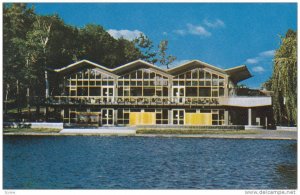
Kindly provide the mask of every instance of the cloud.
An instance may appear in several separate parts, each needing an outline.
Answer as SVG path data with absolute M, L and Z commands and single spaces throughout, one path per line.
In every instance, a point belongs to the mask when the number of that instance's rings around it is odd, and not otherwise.
M 180 29 L 176 30 L 173 31 L 173 32 L 180 35 L 185 35 L 187 33 L 186 30 Z
M 187 24 L 188 32 L 191 34 L 203 36 L 211 36 L 211 33 L 206 30 L 203 26 L 199 25 L 198 26 L 191 24 Z
M 254 57 L 255 58 L 250 58 L 246 60 L 246 63 L 251 64 L 255 64 L 268 60 L 274 56 L 275 52 L 275 50 L 267 50 L 269 51 L 264 51 L 259 53 L 258 56 Z
M 262 73 L 266 70 L 261 66 L 256 66 L 252 68 L 252 71 L 258 73 Z
M 275 53 L 275 50 L 270 50 L 262 52 L 258 55 L 260 56 L 265 57 L 273 57 Z
M 186 29 L 179 29 L 172 31 L 175 33 L 181 35 L 191 34 L 193 35 L 202 36 L 206 37 L 211 36 L 211 33 L 205 29 L 206 28 L 200 25 L 194 25 L 190 23 L 189 22 L 186 26 Z
M 122 37 L 125 39 L 126 39 L 130 41 L 134 40 L 135 38 L 139 37 L 140 34 L 142 34 L 144 33 L 138 30 L 132 30 L 134 31 L 126 30 L 121 30 L 109 29 L 107 32 L 113 37 L 116 39 L 118 39 Z
M 250 58 L 246 60 L 246 63 L 251 64 L 255 64 L 259 62 L 259 60 L 255 58 Z
M 225 27 L 225 24 L 222 20 L 218 19 L 217 19 L 213 21 L 209 21 L 206 19 L 205 18 L 204 23 L 207 27 L 214 28 L 220 28 Z
M 187 61 L 191 61 L 186 59 L 184 60 L 176 60 L 172 62 L 172 65 L 176 66 L 189 62 Z

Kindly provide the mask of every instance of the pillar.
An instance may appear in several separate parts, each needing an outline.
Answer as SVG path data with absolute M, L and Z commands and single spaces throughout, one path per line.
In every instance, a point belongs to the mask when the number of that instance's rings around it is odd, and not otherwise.
M 224 115 L 224 123 L 225 125 L 229 125 L 229 115 L 228 110 L 225 110 Z
M 168 124 L 172 124 L 172 111 L 170 108 L 168 111 Z
M 62 122 L 64 122 L 64 109 L 66 108 L 61 108 L 61 113 L 60 111 Z
M 252 109 L 250 108 L 248 108 L 248 125 L 251 126 L 252 124 Z
M 45 95 L 47 99 L 49 96 L 49 84 L 48 77 L 48 73 L 49 72 L 45 71 L 45 86 L 46 88 Z
M 114 109 L 113 116 L 114 114 L 113 119 L 113 125 L 117 126 L 118 124 L 117 120 L 118 118 L 118 109 Z

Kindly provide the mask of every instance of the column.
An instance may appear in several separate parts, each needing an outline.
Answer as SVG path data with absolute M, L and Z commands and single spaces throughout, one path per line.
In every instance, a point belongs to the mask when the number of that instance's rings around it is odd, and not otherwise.
M 45 86 L 46 88 L 45 95 L 47 99 L 49 96 L 49 86 L 48 77 L 48 73 L 49 72 L 45 71 Z
M 173 94 L 172 90 L 173 82 L 172 84 L 172 79 L 169 79 L 168 82 L 169 82 L 168 85 L 168 101 L 169 99 L 168 104 L 171 102 L 173 102 L 172 97 L 172 92 Z
M 113 114 L 113 125 L 117 126 L 118 124 L 118 120 L 117 122 L 118 117 L 117 119 L 118 115 L 118 109 L 114 109 Z
M 248 125 L 251 126 L 252 124 L 252 109 L 250 108 L 248 108 Z
M 61 107 L 61 113 L 60 111 L 62 120 L 64 123 L 64 108 L 65 110 L 64 106 L 62 109 Z
M 172 124 L 172 111 L 170 108 L 168 111 L 168 124 Z
M 224 123 L 225 125 L 229 125 L 229 117 L 228 110 L 225 110 L 224 115 Z

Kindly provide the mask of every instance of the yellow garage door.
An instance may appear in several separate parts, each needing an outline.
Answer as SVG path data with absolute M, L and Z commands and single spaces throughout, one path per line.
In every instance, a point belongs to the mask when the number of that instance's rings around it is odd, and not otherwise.
M 185 116 L 185 124 L 190 125 L 212 125 L 212 114 L 210 113 L 186 113 Z
M 156 113 L 154 112 L 131 112 L 129 118 L 129 122 L 130 126 L 141 125 L 154 125 L 156 122 Z

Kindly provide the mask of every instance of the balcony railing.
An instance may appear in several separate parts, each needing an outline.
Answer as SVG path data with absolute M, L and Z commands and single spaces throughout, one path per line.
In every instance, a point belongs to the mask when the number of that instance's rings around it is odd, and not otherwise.
M 220 100 L 220 104 L 225 105 L 231 106 L 248 107 L 266 106 L 268 106 L 272 105 L 272 98 L 268 96 L 232 96 L 234 97 L 222 98 Z
M 53 105 L 57 104 L 66 105 L 68 104 L 73 105 L 79 104 L 94 105 L 168 105 L 172 104 L 193 105 L 219 105 L 219 98 L 213 97 L 200 97 L 202 98 L 196 97 L 160 97 L 150 96 L 152 97 L 130 96 L 103 97 L 95 96 L 53 96 L 46 99 L 45 103 Z
M 267 106 L 271 105 L 271 97 L 256 97 L 250 96 L 236 97 L 159 97 L 153 96 L 149 97 L 145 96 L 118 96 L 112 97 L 90 96 L 52 96 L 48 98 L 42 98 L 35 97 L 31 98 L 31 104 L 40 103 L 50 105 L 207 105 L 214 106 L 218 105 L 231 106 L 248 107 L 263 106 Z

